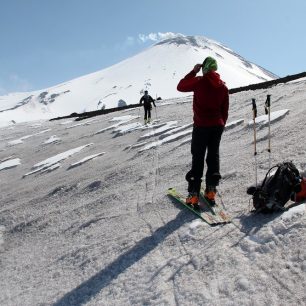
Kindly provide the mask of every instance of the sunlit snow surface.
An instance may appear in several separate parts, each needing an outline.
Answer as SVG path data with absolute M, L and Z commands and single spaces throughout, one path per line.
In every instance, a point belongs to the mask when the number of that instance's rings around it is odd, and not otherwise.
M 15 167 L 19 165 L 20 164 L 20 160 L 19 158 L 15 158 L 13 159 L 9 159 L 2 162 L 0 162 L 0 171 L 3 170 Z
M 257 141 L 256 165 L 259 180 L 267 173 L 270 155 L 272 164 L 291 159 L 302 173 L 306 173 L 305 142 L 306 80 L 263 90 L 244 92 L 230 96 L 230 111 L 227 125 L 222 137 L 220 151 L 222 180 L 218 188 L 228 212 L 233 218 L 233 224 L 212 228 L 188 211 L 166 197 L 167 188 L 174 187 L 186 195 L 188 186 L 184 176 L 191 166 L 190 146 L 192 123 L 192 107 L 190 97 L 158 102 L 150 124 L 143 125 L 143 108 L 99 116 L 79 122 L 63 120 L 19 123 L 0 129 L 0 181 L 1 185 L 0 218 L 0 243 L 1 263 L 0 286 L 0 306 L 25 305 L 256 305 L 304 305 L 306 298 L 305 203 L 282 214 L 265 215 L 249 213 L 252 207 L 246 188 L 255 182 L 254 133 L 251 99 L 256 98 L 259 119 L 255 126 Z M 271 94 L 271 153 L 268 152 L 268 128 L 264 116 L 264 104 L 267 94 Z M 21 140 L 20 144 L 12 145 L 12 141 Z

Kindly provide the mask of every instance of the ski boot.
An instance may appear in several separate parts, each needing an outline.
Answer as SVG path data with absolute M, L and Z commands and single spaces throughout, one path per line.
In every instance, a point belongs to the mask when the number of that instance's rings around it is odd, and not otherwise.
M 207 186 L 205 190 L 204 195 L 205 199 L 212 205 L 215 205 L 216 204 L 215 199 L 217 191 L 215 186 Z
M 199 202 L 199 194 L 195 192 L 190 192 L 187 198 L 186 199 L 186 204 L 192 208 L 196 210 L 199 210 L 200 209 Z

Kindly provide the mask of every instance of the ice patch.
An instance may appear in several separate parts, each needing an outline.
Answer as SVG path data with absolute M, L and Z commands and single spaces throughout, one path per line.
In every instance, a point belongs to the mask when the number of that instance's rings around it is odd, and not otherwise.
M 124 149 L 124 150 L 128 150 L 141 147 L 142 146 L 143 146 L 149 142 L 144 141 L 146 142 L 142 142 L 132 145 L 130 145 L 125 148 Z
M 155 129 L 152 131 L 146 134 L 141 136 L 140 139 L 144 139 L 160 135 L 164 133 L 177 127 L 177 121 L 171 121 L 169 122 L 168 122 L 159 128 Z
M 289 109 L 283 109 L 285 110 L 281 110 L 273 112 L 270 115 L 270 122 L 272 123 L 277 121 L 281 119 L 286 116 L 289 112 Z M 260 126 L 264 126 L 268 124 L 269 120 L 268 119 L 268 115 L 264 115 L 257 117 L 255 120 L 255 124 Z M 249 121 L 248 125 L 251 126 L 253 126 L 253 121 Z
M 105 154 L 105 152 L 103 152 L 89 156 L 86 157 L 77 162 L 70 165 L 68 169 L 70 169 L 81 165 L 97 157 Z
M 15 159 L 6 160 L 6 161 L 0 163 L 0 171 L 3 170 L 12 168 L 17 166 L 21 163 L 19 158 L 15 158 Z
M 161 137 L 158 138 L 162 139 L 166 137 L 170 136 L 174 134 L 184 130 L 193 126 L 193 123 L 189 123 L 191 124 L 187 124 L 177 128 L 171 129 L 170 131 L 166 132 L 159 136 Z
M 117 136 L 126 134 L 127 133 L 131 132 L 143 126 L 138 122 L 136 122 L 126 125 L 120 126 L 114 129 L 113 132 L 116 133 Z
M 35 135 L 28 135 L 24 136 L 18 139 L 10 141 L 8 143 L 9 146 L 13 146 L 15 145 L 22 144 L 23 142 L 23 140 L 27 139 L 34 136 Z
M 169 143 L 180 139 L 186 136 L 191 134 L 192 130 L 190 129 L 191 130 L 184 131 L 180 133 L 174 134 L 165 138 L 164 139 L 153 142 L 152 142 L 147 145 L 142 149 L 137 152 L 142 152 L 150 149 L 155 148 L 162 145 L 166 143 Z
M 94 144 L 92 143 L 81 146 L 64 152 L 56 155 L 36 164 L 32 167 L 32 171 L 23 175 L 23 177 L 25 177 L 36 173 L 41 172 L 51 171 L 59 167 L 60 166 L 59 162 L 73 155 L 74 154 L 79 152 L 85 148 Z
M 111 120 L 118 122 L 112 125 L 102 129 L 94 133 L 94 135 L 101 134 L 99 133 L 104 133 L 106 131 L 118 128 L 120 126 L 130 121 L 135 119 L 135 117 L 136 116 L 124 116 L 120 117 L 116 117 Z M 126 120 L 121 121 L 115 120 L 113 120 L 117 118 L 126 118 Z M 136 118 L 139 118 L 138 115 Z
M 240 120 L 233 121 L 226 124 L 225 129 L 226 130 L 232 129 L 233 128 L 244 123 L 244 119 L 238 119 Z
M 15 145 L 22 144 L 23 142 L 23 140 L 45 133 L 49 131 L 51 131 L 51 129 L 46 129 L 44 130 L 34 134 L 24 136 L 18 139 L 10 141 L 8 143 L 9 146 L 13 146 Z
M 60 141 L 60 137 L 59 139 L 56 135 L 51 136 L 48 140 L 47 139 L 44 143 L 44 144 L 48 144 L 55 143 Z

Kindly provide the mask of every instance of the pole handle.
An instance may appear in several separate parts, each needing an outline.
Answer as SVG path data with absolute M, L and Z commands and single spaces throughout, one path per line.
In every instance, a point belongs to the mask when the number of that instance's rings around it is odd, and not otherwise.
M 252 102 L 252 104 L 253 116 L 254 121 L 257 116 L 257 112 L 256 101 L 253 97 Z
M 267 98 L 265 104 L 265 113 L 267 116 L 270 112 L 271 100 L 270 101 L 271 95 L 267 95 Z
M 254 139 L 254 149 L 255 167 L 255 183 L 257 188 L 257 151 L 256 144 L 257 146 L 256 133 L 256 120 L 255 120 L 257 116 L 257 112 L 256 101 L 254 97 L 252 100 L 253 119 L 253 123 Z

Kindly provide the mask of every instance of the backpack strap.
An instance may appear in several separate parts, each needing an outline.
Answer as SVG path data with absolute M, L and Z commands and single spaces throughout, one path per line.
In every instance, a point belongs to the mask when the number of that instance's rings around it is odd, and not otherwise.
M 270 172 L 271 172 L 271 170 L 277 167 L 279 168 L 280 166 L 280 164 L 278 164 L 274 166 L 269 169 L 261 185 L 261 188 L 264 186 L 268 177 Z M 276 172 L 277 174 L 277 171 Z

